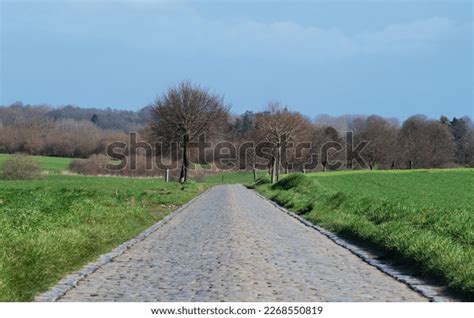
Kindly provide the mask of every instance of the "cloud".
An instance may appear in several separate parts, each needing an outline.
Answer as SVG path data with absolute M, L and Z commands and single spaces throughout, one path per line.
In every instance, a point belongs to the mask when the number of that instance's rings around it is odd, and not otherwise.
M 424 20 L 419 20 L 404 24 L 394 24 L 386 26 L 383 30 L 374 32 L 365 32 L 350 36 L 337 28 L 326 29 L 315 27 L 309 27 L 291 22 L 280 22 L 264 24 L 251 21 L 237 23 L 232 26 L 228 26 L 224 23 L 220 24 L 219 33 L 215 37 L 221 37 L 224 42 L 238 43 L 247 48 L 259 49 L 269 54 L 281 52 L 303 57 L 318 57 L 327 58 L 331 57 L 340 58 L 369 53 L 400 54 L 407 54 L 417 52 L 421 50 L 430 50 L 437 43 L 453 36 L 460 31 L 461 27 L 451 20 L 446 18 L 434 17 Z
M 367 54 L 388 54 L 403 55 L 427 52 L 446 41 L 466 31 L 472 34 L 472 30 L 465 27 L 448 18 L 440 17 L 433 17 L 402 24 L 390 24 L 377 31 L 368 31 L 350 35 L 336 26 L 329 28 L 303 25 L 292 21 L 260 22 L 243 18 L 225 19 L 214 19 L 204 18 L 196 9 L 185 6 L 178 6 L 172 10 L 168 7 L 156 8 L 156 21 L 150 27 L 154 35 L 148 34 L 149 44 L 163 46 L 167 49 L 174 50 L 190 49 L 212 54 L 222 54 L 226 56 L 238 56 L 292 59 L 338 59 Z
M 170 54 L 183 53 L 216 55 L 229 58 L 236 57 L 293 60 L 300 59 L 305 60 L 324 61 L 328 59 L 340 59 L 367 54 L 406 55 L 427 52 L 463 31 L 472 35 L 472 29 L 463 26 L 450 19 L 442 17 L 433 17 L 402 24 L 389 24 L 381 30 L 350 34 L 335 26 L 331 28 L 303 25 L 293 21 L 262 22 L 240 17 L 222 19 L 206 17 L 192 5 L 181 2 L 160 1 L 156 2 L 138 1 L 127 2 L 78 2 L 63 4 L 51 4 L 56 9 L 30 10 L 14 10 L 12 28 L 32 28 L 28 32 L 34 33 L 36 28 L 47 37 L 50 33 L 52 40 L 64 39 L 65 43 L 78 39 L 92 47 L 99 46 L 103 49 L 117 45 L 151 51 L 164 52 Z M 3 25 L 8 32 L 8 23 Z
M 462 28 L 449 18 L 433 17 L 428 19 L 420 20 L 404 24 L 393 24 L 386 27 L 381 31 L 377 32 L 367 32 L 356 35 L 353 40 L 357 45 L 359 52 L 365 52 L 374 53 L 381 52 L 404 53 L 431 48 L 433 44 L 456 34 Z

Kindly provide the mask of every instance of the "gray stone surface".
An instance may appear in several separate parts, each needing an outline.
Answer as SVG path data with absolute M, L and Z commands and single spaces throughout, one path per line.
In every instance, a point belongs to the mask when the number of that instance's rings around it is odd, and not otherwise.
M 63 296 L 60 301 L 425 301 L 428 300 L 405 285 L 366 263 L 346 249 L 336 244 L 325 236 L 282 212 L 268 202 L 240 185 L 216 186 L 183 209 L 159 229 L 89 275 Z

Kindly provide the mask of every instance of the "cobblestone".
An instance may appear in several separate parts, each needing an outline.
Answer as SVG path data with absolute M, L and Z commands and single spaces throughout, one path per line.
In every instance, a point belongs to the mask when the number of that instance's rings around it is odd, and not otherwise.
M 207 192 L 188 206 L 158 230 L 88 276 L 62 297 L 60 301 L 426 301 L 427 299 L 401 283 L 366 263 L 344 248 L 336 244 L 325 236 L 283 213 L 253 192 L 238 185 L 221 185 Z

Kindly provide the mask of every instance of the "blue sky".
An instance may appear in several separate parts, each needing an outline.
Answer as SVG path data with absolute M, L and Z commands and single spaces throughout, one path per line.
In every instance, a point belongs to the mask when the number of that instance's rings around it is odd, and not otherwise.
M 473 6 L 471 1 L 355 1 L 338 2 L 308 1 L 122 1 L 1 1 L 1 35 L 0 104 L 9 104 L 18 100 L 31 104 L 44 103 L 55 105 L 74 104 L 86 107 L 107 107 L 136 110 L 150 103 L 158 95 L 181 80 L 190 80 L 201 84 L 224 96 L 235 113 L 251 110 L 261 110 L 267 101 L 278 100 L 311 117 L 324 113 L 332 115 L 353 114 L 376 114 L 403 119 L 412 114 L 422 113 L 431 117 L 473 115 Z

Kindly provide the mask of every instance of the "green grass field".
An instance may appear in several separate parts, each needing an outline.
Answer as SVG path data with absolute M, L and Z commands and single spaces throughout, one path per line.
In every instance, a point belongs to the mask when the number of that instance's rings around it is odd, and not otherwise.
M 370 242 L 400 258 L 404 262 L 412 263 L 419 269 L 421 274 L 442 279 L 446 283 L 454 290 L 463 294 L 472 299 L 474 295 L 474 169 L 452 169 L 448 170 L 381 171 L 330 172 L 304 175 L 295 174 L 283 179 L 275 185 L 264 184 L 256 186 L 257 190 L 281 205 L 300 214 L 307 219 L 330 230 Z
M 46 290 L 68 273 L 78 269 L 101 254 L 109 251 L 121 243 L 133 237 L 203 190 L 206 185 L 193 183 L 182 185 L 175 183 L 166 183 L 161 180 L 105 177 L 64 176 L 54 174 L 40 180 L 30 181 L 0 181 L 0 301 L 29 301 L 38 293 Z M 59 164 L 51 165 L 60 168 Z
M 54 172 L 58 172 L 67 169 L 69 165 L 72 160 L 71 158 L 56 157 L 38 156 L 34 156 L 35 160 L 39 163 L 40 169 L 47 171 Z M 0 165 L 8 158 L 9 158 L 13 155 L 5 154 L 0 154 Z

